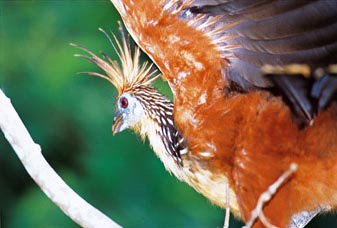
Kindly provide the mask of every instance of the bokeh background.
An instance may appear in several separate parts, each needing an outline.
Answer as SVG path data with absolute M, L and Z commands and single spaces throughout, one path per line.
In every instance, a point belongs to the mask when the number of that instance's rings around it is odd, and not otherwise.
M 185 184 L 180 182 L 166 171 L 159 160 L 150 149 L 147 142 L 143 143 L 137 135 L 129 130 L 112 137 L 111 128 L 116 92 L 110 84 L 101 79 L 77 74 L 82 71 L 99 71 L 94 65 L 82 59 L 72 57 L 76 53 L 84 53 L 70 46 L 70 42 L 81 44 L 98 53 L 103 50 L 116 60 L 112 49 L 104 35 L 98 31 L 99 26 L 108 31 L 117 32 L 119 17 L 109 0 L 101 1 L 8 1 L 0 0 L 0 87 L 9 97 L 36 142 L 42 146 L 44 156 L 68 184 L 85 199 L 124 227 L 191 227 L 195 228 L 212 227 L 222 227 L 224 215 L 222 210 L 210 204 L 207 200 Z M 41 228 L 79 227 L 60 211 L 43 193 L 28 175 L 1 132 L 0 134 L 0 227 L 20 228 L 24 227 Z M 337 227 L 336 217 L 322 216 L 312 223 L 311 227 Z M 155 86 L 170 97 L 170 91 L 164 82 L 158 81 Z M 242 223 L 236 222 L 232 217 L 230 228 L 241 227 Z

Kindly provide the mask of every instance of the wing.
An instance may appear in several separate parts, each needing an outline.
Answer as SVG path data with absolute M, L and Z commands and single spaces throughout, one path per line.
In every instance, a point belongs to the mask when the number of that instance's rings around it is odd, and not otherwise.
M 199 14 L 205 14 L 211 16 L 222 16 L 219 23 L 236 25 L 225 30 L 222 35 L 236 37 L 227 41 L 229 45 L 238 47 L 227 51 L 235 56 L 229 60 L 230 64 L 225 75 L 235 84 L 245 91 L 255 88 L 270 88 L 277 94 L 281 94 L 293 109 L 294 113 L 306 122 L 310 122 L 319 110 L 329 105 L 329 103 L 335 96 L 337 88 L 337 82 L 335 77 L 330 77 L 337 72 L 328 72 L 319 80 L 291 76 L 286 72 L 274 74 L 268 71 L 270 78 L 261 74 L 261 67 L 266 64 L 275 65 L 283 65 L 295 63 L 300 64 L 307 64 L 311 67 L 309 75 L 321 66 L 327 66 L 333 63 L 337 63 L 337 1 L 279 0 L 260 0 L 256 1 L 244 0 L 236 0 L 210 1 L 200 0 L 194 2 L 188 10 L 195 16 Z M 296 74 L 301 75 L 301 71 Z
M 229 41 L 231 44 L 239 44 L 239 48 L 231 50 L 237 58 L 232 60 L 229 70 L 231 79 L 240 83 L 242 77 L 250 84 L 261 87 L 268 86 L 269 82 L 261 78 L 260 67 L 265 64 L 280 65 L 295 63 L 320 64 L 337 63 L 337 1 L 317 1 L 299 0 L 295 1 L 285 0 L 272 1 L 264 0 L 255 1 L 243 0 L 237 0 L 235 1 L 217 1 L 221 3 L 213 5 L 207 5 L 207 1 L 203 1 L 206 5 L 199 4 L 190 8 L 191 12 L 195 14 L 201 13 L 213 16 L 222 15 L 222 21 L 226 23 L 239 22 L 236 26 L 230 28 L 225 31 L 224 35 L 234 35 L 238 37 Z
M 173 93 L 179 96 L 179 101 L 187 97 L 195 102 L 207 88 L 210 96 L 210 88 L 221 88 L 224 84 L 232 90 L 243 92 L 258 89 L 268 89 L 277 95 L 281 95 L 290 106 L 300 122 L 307 124 L 311 122 L 319 110 L 328 106 L 336 98 L 337 80 L 332 75 L 336 74 L 337 70 L 329 71 L 324 68 L 330 64 L 337 63 L 337 1 L 319 0 L 314 1 L 304 0 L 193 0 L 137 0 L 135 5 L 132 0 L 111 0 L 120 13 L 128 30 L 136 42 L 161 70 L 163 76 L 169 83 Z M 273 72 L 268 71 L 267 76 L 261 74 L 261 67 L 267 64 L 275 65 L 293 64 L 306 64 L 306 78 L 302 76 L 302 71 L 290 73 L 284 70 Z M 316 69 L 324 72 L 319 74 L 319 80 L 307 76 L 316 75 Z

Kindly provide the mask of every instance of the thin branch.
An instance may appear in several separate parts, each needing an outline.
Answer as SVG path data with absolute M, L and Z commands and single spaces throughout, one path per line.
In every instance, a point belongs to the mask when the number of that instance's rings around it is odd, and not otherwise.
M 284 182 L 297 170 L 298 166 L 296 163 L 291 163 L 289 169 L 284 172 L 273 184 L 269 186 L 267 190 L 261 194 L 259 198 L 256 206 L 254 210 L 252 210 L 250 219 L 243 228 L 251 228 L 254 224 L 257 218 L 259 218 L 263 225 L 264 225 L 269 228 L 277 228 L 277 227 L 270 223 L 263 213 L 263 207 L 266 203 L 270 201 L 272 197 L 273 197 Z
M 226 201 L 225 216 L 223 228 L 229 228 L 230 214 L 230 204 L 229 189 L 229 185 L 227 182 L 226 187 Z
M 10 101 L 0 89 L 0 127 L 4 134 L 29 174 L 47 196 L 67 215 L 74 221 L 81 226 L 87 228 L 122 228 L 120 226 L 84 200 L 71 189 L 58 175 L 44 158 L 41 152 L 41 147 L 33 141 L 31 137 Z

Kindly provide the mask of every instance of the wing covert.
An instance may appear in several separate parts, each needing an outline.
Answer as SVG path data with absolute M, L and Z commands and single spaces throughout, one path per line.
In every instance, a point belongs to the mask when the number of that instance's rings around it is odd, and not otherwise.
M 293 79 L 288 77 L 267 77 L 261 74 L 261 67 L 267 64 L 271 65 L 306 64 L 312 68 L 324 67 L 337 62 L 337 2 L 318 0 L 314 1 L 302 0 L 297 1 L 283 0 L 261 0 L 257 1 L 241 0 L 207 1 L 202 0 L 194 2 L 189 10 L 195 15 L 204 14 L 211 16 L 221 16 L 219 23 L 236 25 L 223 30 L 223 36 L 230 36 L 235 38 L 227 40 L 228 45 L 238 47 L 228 50 L 234 57 L 229 59 L 229 67 L 224 71 L 227 78 L 241 87 L 243 91 L 260 88 L 270 89 L 284 97 L 291 105 L 295 114 L 308 123 L 314 118 L 316 111 L 327 106 L 328 102 L 320 97 L 314 96 L 314 88 L 321 87 L 322 81 L 327 80 L 332 84 L 324 91 L 325 95 L 330 98 L 335 97 L 337 82 L 330 77 L 319 82 L 308 78 Z

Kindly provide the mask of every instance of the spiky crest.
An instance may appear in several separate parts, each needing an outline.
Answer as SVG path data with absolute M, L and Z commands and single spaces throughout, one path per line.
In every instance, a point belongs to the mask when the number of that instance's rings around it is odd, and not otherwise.
M 90 56 L 78 54 L 74 56 L 79 57 L 86 59 L 95 64 L 103 70 L 107 75 L 95 72 L 83 72 L 92 76 L 96 76 L 104 79 L 108 81 L 115 86 L 117 90 L 119 95 L 126 91 L 132 91 L 133 88 L 138 87 L 144 85 L 149 85 L 158 78 L 161 74 L 156 74 L 157 70 L 152 70 L 153 64 L 148 65 L 148 62 L 145 62 L 140 66 L 139 60 L 140 56 L 140 50 L 138 46 L 135 47 L 134 53 L 133 57 L 131 52 L 130 41 L 126 37 L 122 27 L 120 25 L 119 30 L 121 35 L 122 45 L 119 41 L 115 34 L 111 33 L 113 40 L 112 39 L 107 32 L 100 28 L 99 30 L 107 37 L 110 43 L 117 54 L 122 65 L 119 65 L 117 61 L 112 59 L 104 53 L 102 54 L 105 60 L 99 57 L 91 51 L 84 47 L 76 44 L 71 43 L 70 45 L 74 46 L 87 52 Z M 117 46 L 117 49 L 113 41 L 114 40 Z

